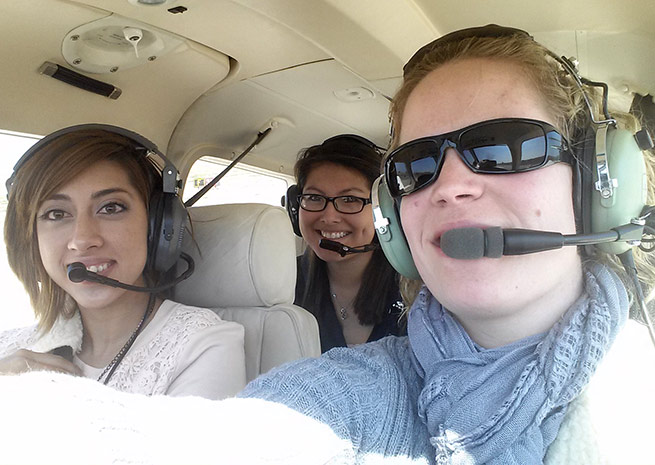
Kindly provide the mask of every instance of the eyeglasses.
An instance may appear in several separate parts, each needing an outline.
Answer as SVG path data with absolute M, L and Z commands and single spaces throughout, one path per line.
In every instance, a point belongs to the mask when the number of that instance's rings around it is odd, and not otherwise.
M 397 197 L 408 195 L 434 182 L 438 177 L 444 162 L 446 150 L 453 147 L 461 159 L 474 173 L 489 174 L 505 174 L 525 172 L 544 167 L 557 162 L 571 162 L 571 156 L 565 139 L 554 127 L 547 123 L 535 120 L 518 118 L 507 118 L 481 122 L 449 133 L 417 139 L 403 144 L 390 153 L 385 162 L 385 179 L 391 195 Z
M 370 199 L 349 195 L 332 197 L 328 197 L 317 194 L 303 194 L 298 196 L 300 207 L 306 211 L 315 212 L 323 211 L 326 207 L 328 202 L 332 202 L 333 206 L 338 212 L 346 214 L 353 214 L 360 213 L 367 204 L 371 203 Z

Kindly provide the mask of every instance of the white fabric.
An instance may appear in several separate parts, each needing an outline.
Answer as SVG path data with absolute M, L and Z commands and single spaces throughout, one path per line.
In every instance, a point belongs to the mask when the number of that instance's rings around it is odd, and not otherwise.
M 339 438 L 326 426 L 284 406 L 256 399 L 229 399 L 218 402 L 196 397 L 145 396 L 120 392 L 84 378 L 77 378 L 50 372 L 34 372 L 16 376 L 0 376 L 0 437 L 2 441 L 0 464 L 22 465 L 45 464 L 87 465 L 122 464 L 157 465 L 202 464 L 259 465 L 340 465 L 352 463 L 352 449 L 346 441 Z
M 655 389 L 655 349 L 649 337 L 646 327 L 630 319 L 618 336 L 593 378 L 586 392 L 571 403 L 556 439 L 550 447 L 544 463 L 548 465 L 583 464 L 608 465 L 655 465 L 652 444 L 652 421 L 655 416 L 655 404 L 652 400 Z
M 110 389 L 88 379 L 71 377 L 50 372 L 34 372 L 16 376 L 0 376 L 0 436 L 3 440 L 0 464 L 122 464 L 159 465 L 189 463 L 198 464 L 268 465 L 321 464 L 354 464 L 351 445 L 338 437 L 328 427 L 281 405 L 256 399 L 229 399 L 217 402 L 195 397 L 178 398 L 129 394 Z M 642 364 L 641 356 L 645 356 L 644 364 L 653 362 L 654 353 L 643 327 L 637 332 L 648 352 L 637 354 L 620 350 L 637 333 L 625 331 L 620 335 L 590 387 L 595 393 L 581 396 L 571 404 L 556 441 L 550 449 L 544 463 L 550 465 L 593 464 L 598 465 L 654 465 L 650 421 L 655 415 L 655 405 L 650 400 L 655 389 L 650 367 Z M 412 461 L 399 457 L 367 456 L 359 464 L 416 465 L 424 461 Z M 617 390 L 599 390 L 611 378 Z
M 74 353 L 80 352 L 82 345 L 83 328 L 80 314 L 77 311 L 69 320 L 61 317 L 56 320 L 51 330 L 41 336 L 32 344 L 28 348 L 33 351 L 38 352 L 47 352 L 62 346 L 68 346 L 72 348 Z
M 221 320 L 214 312 L 203 308 L 191 307 L 167 300 L 162 303 L 154 317 L 138 337 L 110 380 L 108 385 L 122 391 L 149 395 L 164 394 L 176 396 L 195 395 L 213 399 L 219 399 L 234 395 L 245 385 L 244 327 L 235 323 Z M 22 347 L 47 351 L 62 345 L 68 345 L 72 331 L 62 330 L 66 337 L 58 340 L 50 333 L 41 338 L 46 340 L 47 344 L 39 343 L 35 327 L 0 333 L 0 358 Z M 73 361 L 83 370 L 84 376 L 96 379 L 105 367 L 95 368 L 85 364 L 76 356 Z M 77 328 L 78 317 L 66 321 L 69 327 Z M 67 325 L 59 322 L 59 329 Z M 81 324 L 78 335 L 81 341 Z
M 309 312 L 293 304 L 296 277 L 295 240 L 286 212 L 281 208 L 260 204 L 233 204 L 196 207 L 190 209 L 193 226 L 193 240 L 187 236 L 182 249 L 194 258 L 196 269 L 192 277 L 176 286 L 175 299 L 186 304 L 211 308 L 224 319 L 238 322 L 246 328 L 245 345 L 247 379 L 250 380 L 280 364 L 301 358 L 320 356 L 320 346 L 317 321 Z

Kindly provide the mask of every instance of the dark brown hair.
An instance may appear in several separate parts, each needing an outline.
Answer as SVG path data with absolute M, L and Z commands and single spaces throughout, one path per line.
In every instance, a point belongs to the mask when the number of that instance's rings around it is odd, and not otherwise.
M 319 145 L 313 146 L 301 151 L 294 168 L 295 176 L 301 193 L 311 171 L 323 163 L 333 163 L 358 172 L 366 178 L 369 188 L 380 174 L 382 152 L 371 142 L 358 136 L 344 135 L 332 138 Z M 373 325 L 382 321 L 387 310 L 386 306 L 388 299 L 387 290 L 394 289 L 398 279 L 398 275 L 387 260 L 381 248 L 373 250 L 371 259 L 364 271 L 362 282 L 354 302 L 354 310 L 361 324 L 366 325 Z M 326 263 L 316 256 L 312 250 L 308 250 L 309 258 L 309 268 L 305 288 L 301 295 L 301 300 L 298 304 L 312 311 L 320 311 L 321 304 L 330 291 Z

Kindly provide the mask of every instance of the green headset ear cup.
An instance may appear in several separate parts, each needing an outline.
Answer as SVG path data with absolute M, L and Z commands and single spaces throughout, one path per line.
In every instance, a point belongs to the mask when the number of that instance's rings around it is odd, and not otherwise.
M 372 189 L 372 206 L 376 231 L 377 236 L 382 249 L 387 259 L 397 272 L 406 277 L 412 279 L 421 279 L 413 261 L 409 247 L 402 228 L 399 215 L 395 203 L 388 190 L 383 176 L 379 176 L 373 184 Z
M 593 182 L 591 200 L 591 226 L 592 232 L 603 232 L 624 224 L 628 224 L 634 218 L 639 217 L 647 199 L 647 178 L 643 154 L 637 144 L 633 134 L 627 130 L 608 127 L 606 141 L 606 152 L 608 169 L 611 178 L 617 180 L 611 198 L 603 198 L 599 191 L 595 189 L 595 184 L 598 179 L 598 174 L 595 168 L 595 161 L 591 164 L 593 173 Z M 632 246 L 624 242 L 597 244 L 598 248 L 608 253 L 619 254 L 629 250 Z

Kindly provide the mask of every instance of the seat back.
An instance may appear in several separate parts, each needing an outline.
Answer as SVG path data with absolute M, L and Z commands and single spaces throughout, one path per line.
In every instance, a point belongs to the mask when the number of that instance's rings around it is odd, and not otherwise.
M 290 223 L 284 209 L 262 204 L 232 204 L 190 208 L 195 243 L 190 237 L 185 238 L 183 250 L 194 258 L 196 265 L 195 274 L 175 287 L 175 300 L 185 304 L 210 308 L 223 319 L 238 322 L 245 327 L 246 374 L 248 381 L 278 365 L 295 359 L 321 355 L 317 322 L 309 312 L 293 304 L 296 276 L 295 243 Z

